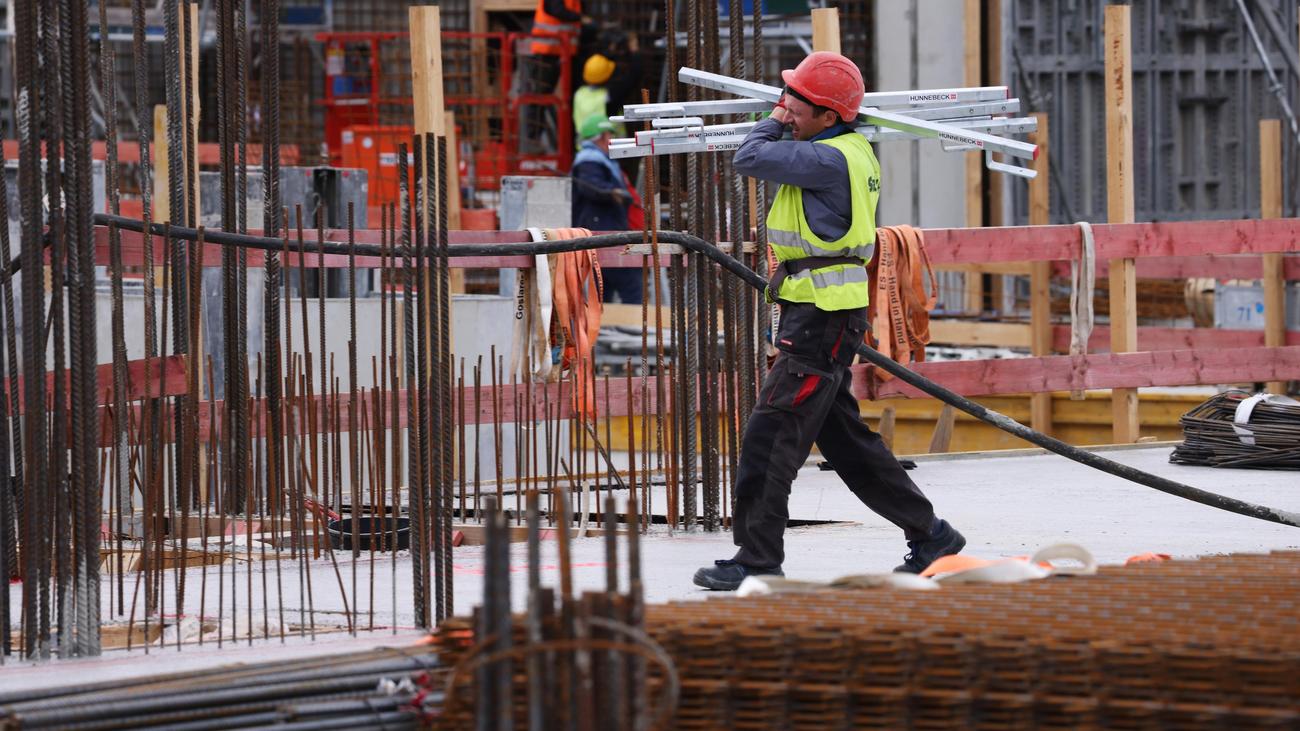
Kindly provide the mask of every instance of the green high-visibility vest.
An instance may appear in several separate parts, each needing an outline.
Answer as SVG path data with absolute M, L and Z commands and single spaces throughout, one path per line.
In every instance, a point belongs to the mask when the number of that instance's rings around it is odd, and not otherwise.
M 876 233 L 874 217 L 880 191 L 880 166 L 867 139 L 856 132 L 814 142 L 834 147 L 845 156 L 848 166 L 852 211 L 851 225 L 843 236 L 832 242 L 824 241 L 812 231 L 805 218 L 801 188 L 781 184 L 767 218 L 768 240 L 777 261 L 784 261 L 812 256 L 859 257 L 865 265 L 874 254 Z M 780 300 L 801 303 L 812 303 L 820 309 L 831 311 L 866 307 L 869 302 L 869 283 L 865 266 L 844 264 L 804 271 L 788 276 L 777 294 Z
M 584 85 L 575 92 L 572 105 L 572 110 L 575 129 L 580 129 L 583 121 L 594 114 L 606 115 L 609 93 L 606 87 L 600 86 Z M 626 137 L 626 127 L 621 123 L 614 123 L 614 136 L 621 137 Z M 582 140 L 577 140 L 579 146 Z

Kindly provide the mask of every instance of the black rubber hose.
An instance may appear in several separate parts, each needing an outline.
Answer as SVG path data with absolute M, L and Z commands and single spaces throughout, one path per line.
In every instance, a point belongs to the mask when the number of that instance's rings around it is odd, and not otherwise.
M 955 393 L 912 371 L 863 343 L 856 350 L 861 357 L 910 385 L 985 422 L 1022 439 L 1077 462 L 1124 479 L 1179 497 L 1234 513 L 1271 522 L 1300 527 L 1300 514 L 1255 504 L 1193 487 L 1128 466 L 1076 447 L 1044 434 Z M 645 238 L 638 231 L 554 241 L 500 244 L 457 245 L 449 248 L 451 257 L 476 256 L 532 255 L 642 244 Z M 657 239 L 662 243 L 675 244 L 707 257 L 759 291 L 766 290 L 766 281 L 741 262 L 700 238 L 680 232 L 661 231 Z M 279 239 L 206 231 L 203 238 L 209 243 L 280 251 L 284 247 Z M 143 232 L 143 221 L 105 214 L 95 214 L 95 223 L 101 225 L 116 224 L 123 230 Z M 306 250 L 311 253 L 348 254 L 348 245 L 335 243 L 306 244 Z M 192 240 L 197 238 L 197 230 L 171 226 L 172 237 Z M 381 249 L 374 245 L 356 245 L 356 253 L 378 257 Z M 153 223 L 154 234 L 162 235 L 163 225 Z

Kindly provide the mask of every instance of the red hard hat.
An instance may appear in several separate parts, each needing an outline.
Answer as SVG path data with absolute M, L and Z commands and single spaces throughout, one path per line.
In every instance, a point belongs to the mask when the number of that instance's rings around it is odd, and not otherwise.
M 815 104 L 829 108 L 837 112 L 843 120 L 851 122 L 856 119 L 865 91 L 862 76 L 857 66 L 844 56 L 834 52 L 818 51 L 809 55 L 793 70 L 782 70 L 782 77 L 787 87 Z

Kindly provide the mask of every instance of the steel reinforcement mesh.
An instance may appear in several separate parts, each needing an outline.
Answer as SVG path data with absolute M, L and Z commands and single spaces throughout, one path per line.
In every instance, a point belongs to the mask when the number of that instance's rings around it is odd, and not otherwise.
M 1058 577 L 1015 585 L 957 585 L 930 592 L 895 590 L 822 591 L 647 607 L 647 629 L 675 660 L 683 684 L 676 728 L 797 729 L 1081 729 L 1195 729 L 1298 728 L 1300 715 L 1300 551 L 1262 555 L 1238 555 L 1104 568 L 1095 576 Z
M 1242 554 L 1104 568 L 1095 576 L 1062 576 L 1015 585 L 952 585 L 931 592 L 883 589 L 810 591 L 758 597 L 677 602 L 647 607 L 646 630 L 672 656 L 682 686 L 673 729 L 1297 729 L 1300 723 L 1300 550 L 1259 555 Z M 452 621 L 443 626 L 442 657 L 454 664 L 468 647 L 465 624 Z

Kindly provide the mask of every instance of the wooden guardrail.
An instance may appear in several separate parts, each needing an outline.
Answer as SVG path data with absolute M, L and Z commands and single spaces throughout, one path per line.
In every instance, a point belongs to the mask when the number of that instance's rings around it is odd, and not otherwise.
M 1285 345 L 1264 346 L 1264 332 L 1203 329 L 1139 328 L 1137 353 L 1091 353 L 1082 356 L 1048 355 L 1028 358 L 917 364 L 917 371 L 965 396 L 1081 389 L 1131 388 L 1300 379 L 1300 332 L 1285 333 Z M 1263 255 L 1282 254 L 1282 265 L 1273 268 L 1273 275 L 1285 281 L 1300 280 L 1300 257 L 1284 255 L 1300 252 L 1300 219 L 1275 219 L 1117 224 L 1095 224 L 1093 230 L 1099 269 L 1107 259 L 1135 259 L 1138 273 L 1177 272 L 1181 276 L 1213 276 L 1225 270 L 1236 276 L 1261 271 Z M 927 248 L 934 263 L 1061 262 L 1075 258 L 1081 241 L 1078 227 L 1067 225 L 925 230 Z M 450 245 L 527 242 L 526 232 L 454 231 L 449 234 Z M 531 268 L 532 256 L 451 258 L 453 268 Z M 629 401 L 625 387 L 611 388 L 611 409 L 616 416 L 655 406 L 636 402 L 642 386 L 636 378 Z M 598 255 L 602 266 L 641 266 L 644 255 L 603 249 Z M 127 266 L 143 266 L 140 234 L 123 232 L 124 257 Z M 347 256 L 305 254 L 305 266 L 346 267 Z M 920 393 L 895 381 L 884 384 L 879 396 L 920 397 Z M 1053 346 L 1061 347 L 1068 336 L 1067 326 L 1047 324 Z M 364 229 L 354 235 L 357 244 L 379 244 L 382 232 Z M 220 246 L 205 246 L 204 264 L 220 265 Z M 865 399 L 865 366 L 856 366 L 855 393 Z M 105 264 L 108 260 L 107 231 L 100 227 L 97 251 Z M 296 234 L 291 237 L 284 266 L 297 267 Z M 326 230 L 324 241 L 346 242 L 346 230 Z M 675 246 L 662 245 L 661 267 L 681 251 Z M 357 267 L 378 266 L 378 257 L 357 256 Z M 1109 337 L 1105 327 L 1094 330 L 1092 338 L 1100 345 Z M 261 252 L 249 250 L 249 266 L 261 264 Z M 155 244 L 156 264 L 162 264 L 162 246 Z M 558 387 L 552 383 L 549 396 L 558 404 Z M 316 241 L 316 231 L 305 231 L 304 241 Z M 533 394 L 540 399 L 544 387 L 537 386 Z

